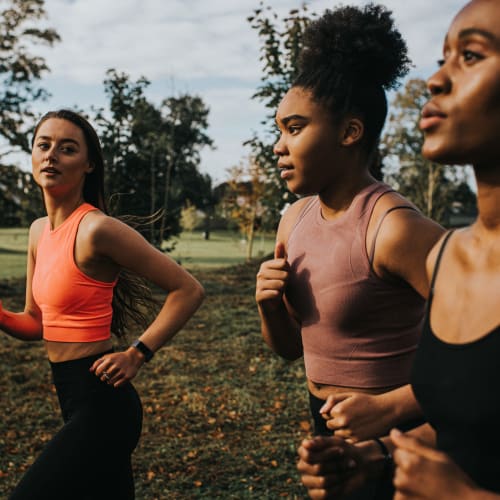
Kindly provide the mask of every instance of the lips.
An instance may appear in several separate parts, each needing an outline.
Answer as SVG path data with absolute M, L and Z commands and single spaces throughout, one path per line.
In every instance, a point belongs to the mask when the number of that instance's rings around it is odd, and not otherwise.
M 278 168 L 280 172 L 280 178 L 286 180 L 291 174 L 292 169 L 293 171 L 293 167 L 290 165 L 279 163 L 278 164 Z
M 60 172 L 56 169 L 53 167 L 45 167 L 40 170 L 41 173 L 52 174 L 59 174 Z
M 421 115 L 422 117 L 419 123 L 420 129 L 424 131 L 428 130 L 440 124 L 447 116 L 446 114 L 439 109 L 436 105 L 432 103 L 427 103 L 424 107 Z

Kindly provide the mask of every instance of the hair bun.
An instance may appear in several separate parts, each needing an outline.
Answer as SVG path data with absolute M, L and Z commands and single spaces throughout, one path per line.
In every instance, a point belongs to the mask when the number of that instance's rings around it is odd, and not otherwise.
M 399 79 L 407 73 L 411 63 L 407 53 L 407 45 L 394 25 L 392 14 L 386 7 L 370 3 L 363 8 L 349 6 L 327 11 L 319 18 L 311 22 L 304 35 L 303 48 L 299 63 L 299 72 L 304 73 L 324 71 L 330 74 L 344 75 L 348 79 L 360 78 L 360 83 L 378 85 L 386 90 L 396 87 Z

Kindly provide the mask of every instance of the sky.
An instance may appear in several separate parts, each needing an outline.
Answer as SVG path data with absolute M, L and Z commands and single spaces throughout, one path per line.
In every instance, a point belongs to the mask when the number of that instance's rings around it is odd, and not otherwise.
M 261 121 L 268 112 L 262 104 L 251 98 L 260 83 L 262 65 L 259 59 L 259 39 L 246 19 L 260 5 L 258 0 L 44 0 L 48 17 L 43 23 L 57 30 L 62 40 L 51 48 L 36 48 L 37 53 L 44 57 L 51 71 L 42 80 L 41 84 L 52 96 L 49 101 L 38 105 L 40 112 L 62 107 L 89 110 L 91 106 L 106 107 L 103 85 L 106 71 L 111 68 L 129 74 L 133 81 L 144 75 L 151 83 L 145 95 L 156 103 L 169 96 L 187 93 L 199 95 L 210 108 L 208 134 L 213 139 L 216 149 L 202 151 L 201 171 L 210 174 L 216 184 L 226 179 L 228 169 L 248 157 L 249 151 L 242 143 L 262 128 Z M 409 53 L 414 65 L 409 77 L 427 77 L 437 68 L 436 62 L 441 56 L 443 38 L 453 17 L 464 4 L 465 0 L 378 0 L 393 11 L 396 23 L 408 43 Z M 342 4 L 365 5 L 366 1 L 311 0 L 307 3 L 310 12 L 321 13 L 325 10 Z M 265 4 L 270 6 L 281 16 L 303 4 L 300 0 L 266 0 Z M 29 170 L 30 161 L 28 157 L 21 159 L 21 165 Z

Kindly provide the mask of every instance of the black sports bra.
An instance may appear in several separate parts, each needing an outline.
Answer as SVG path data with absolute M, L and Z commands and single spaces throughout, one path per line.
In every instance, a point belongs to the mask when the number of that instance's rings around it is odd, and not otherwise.
M 481 338 L 465 344 L 453 344 L 442 341 L 433 332 L 430 325 L 430 314 L 436 277 L 445 247 L 452 233 L 450 231 L 446 236 L 440 249 L 433 274 L 421 339 L 414 362 L 411 379 L 413 390 L 427 420 L 435 429 L 437 437 L 437 448 L 449 454 L 456 463 L 479 485 L 488 490 L 500 492 L 500 361 L 500 326 Z

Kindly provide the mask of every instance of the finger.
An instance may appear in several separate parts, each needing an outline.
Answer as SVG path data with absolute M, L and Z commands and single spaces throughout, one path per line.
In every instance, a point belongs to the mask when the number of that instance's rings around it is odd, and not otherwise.
M 352 397 L 354 395 L 351 393 L 341 393 L 337 394 L 329 395 L 326 402 L 320 410 L 320 413 L 324 413 L 328 412 L 331 416 L 334 411 L 340 411 L 340 408 L 336 408 L 338 404 Z
M 285 245 L 281 242 L 277 242 L 275 247 L 274 254 L 275 259 L 287 259 L 287 253 L 286 255 Z
M 346 418 L 343 416 L 337 416 L 333 417 L 333 416 L 326 422 L 326 426 L 330 429 L 336 431 L 346 428 L 347 424 L 348 424 Z
M 340 439 L 333 436 L 316 436 L 309 439 L 304 439 L 301 444 L 301 447 L 308 450 L 320 450 L 331 447 L 338 446 L 342 446 L 343 440 Z
M 351 443 L 353 440 L 357 440 L 357 439 L 353 434 L 353 433 L 352 429 L 346 428 L 342 428 L 338 429 L 335 429 L 335 435 L 342 438 L 347 440 L 348 439 L 349 439 Z
M 89 370 L 92 372 L 95 372 L 100 365 L 104 360 L 104 358 L 99 358 L 93 363 Z
M 397 429 L 393 429 L 390 434 L 391 439 L 397 448 L 403 449 L 431 460 L 442 461 L 443 459 L 443 455 L 435 449 L 428 446 L 416 438 L 403 433 Z

